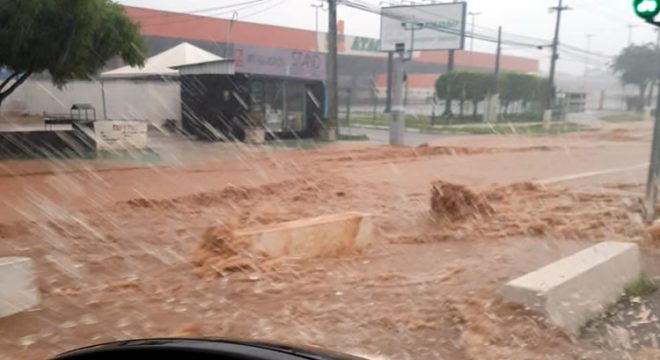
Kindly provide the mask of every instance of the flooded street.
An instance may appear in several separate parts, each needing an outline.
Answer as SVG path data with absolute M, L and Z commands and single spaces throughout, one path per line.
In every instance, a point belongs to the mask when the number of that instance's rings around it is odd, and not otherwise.
M 538 316 L 500 301 L 496 292 L 507 281 L 601 240 L 634 241 L 653 252 L 657 246 L 646 238 L 640 205 L 649 147 L 650 123 L 633 123 L 555 136 L 460 136 L 445 138 L 411 149 L 348 142 L 309 150 L 197 143 L 156 134 L 151 141 L 160 141 L 158 161 L 128 162 L 121 160 L 3 161 L 1 167 L 0 254 L 34 258 L 42 303 L 35 309 L 0 319 L 0 345 L 6 358 L 39 359 L 79 346 L 120 339 L 173 336 L 199 336 L 271 340 L 393 358 L 442 359 L 538 358 L 544 354 L 553 358 L 604 357 L 597 349 L 547 324 Z M 286 258 L 268 266 L 212 274 L 196 272 L 191 257 L 207 228 L 220 225 L 243 228 L 342 212 L 357 211 L 373 214 L 377 232 L 374 242 L 360 253 L 310 260 Z M 463 186 L 463 191 L 476 195 L 490 210 L 484 213 L 465 208 L 437 216 L 431 210 L 432 182 L 438 180 Z M 185 156 L 185 147 L 193 155 L 197 146 L 202 157 Z M 183 154 L 174 159 L 167 154 Z
M 594 0 L 511 1 L 335 0 L 0 0 L 0 360 L 93 360 L 118 357 L 273 360 L 538 360 L 660 360 L 660 52 L 660 0 L 599 3 Z

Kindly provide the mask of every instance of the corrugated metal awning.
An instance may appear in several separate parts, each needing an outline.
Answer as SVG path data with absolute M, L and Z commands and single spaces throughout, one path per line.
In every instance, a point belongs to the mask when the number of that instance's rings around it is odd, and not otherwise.
M 201 75 L 205 74 L 224 75 L 235 75 L 235 61 L 230 59 L 226 60 L 222 59 L 194 64 L 190 64 L 172 67 L 174 69 L 178 70 L 179 75 Z

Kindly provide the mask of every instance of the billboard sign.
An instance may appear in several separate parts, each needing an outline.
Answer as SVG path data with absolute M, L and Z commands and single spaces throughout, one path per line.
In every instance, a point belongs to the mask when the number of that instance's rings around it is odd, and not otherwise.
M 404 43 L 406 51 L 410 49 L 412 32 L 409 28 L 414 27 L 419 28 L 414 31 L 414 50 L 458 50 L 463 49 L 464 45 L 465 24 L 467 5 L 464 1 L 459 3 L 448 3 L 413 6 L 397 6 L 381 8 L 381 36 L 380 51 L 395 51 L 396 43 Z
M 386 57 L 387 53 L 380 52 L 380 38 L 374 38 L 358 36 L 342 35 L 338 37 L 337 45 L 338 53 L 341 54 L 356 56 L 381 57 Z M 323 53 L 327 53 L 328 49 L 327 42 L 327 33 L 323 32 L 319 32 L 317 39 L 319 46 L 319 52 Z
M 242 45 L 236 45 L 234 49 L 235 71 L 241 73 L 246 73 L 277 76 L 319 80 L 324 80 L 326 75 L 325 55 L 320 53 L 296 50 L 257 47 Z

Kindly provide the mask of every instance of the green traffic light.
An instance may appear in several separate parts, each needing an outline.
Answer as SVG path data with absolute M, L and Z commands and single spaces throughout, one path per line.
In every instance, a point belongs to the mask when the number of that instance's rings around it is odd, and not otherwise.
M 651 20 L 657 16 L 660 12 L 660 0 L 633 0 L 634 8 L 637 15 L 647 20 Z

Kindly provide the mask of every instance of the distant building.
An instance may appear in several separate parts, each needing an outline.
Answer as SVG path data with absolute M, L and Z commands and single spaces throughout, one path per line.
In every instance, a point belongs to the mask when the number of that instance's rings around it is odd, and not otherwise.
M 236 48 L 242 46 L 262 48 L 261 53 L 267 53 L 268 49 L 283 49 L 326 53 L 327 49 L 326 34 L 312 31 L 223 19 L 126 6 L 127 13 L 135 21 L 140 23 L 142 33 L 147 40 L 150 56 L 163 51 L 185 41 L 224 58 L 234 58 Z M 353 94 L 357 96 L 362 88 L 365 94 L 374 88 L 383 90 L 386 86 L 387 54 L 379 51 L 379 39 L 343 35 L 343 24 L 340 20 L 339 27 L 338 58 L 339 88 L 353 88 Z M 446 51 L 428 51 L 417 53 L 414 61 L 408 64 L 408 70 L 410 74 L 409 96 L 424 98 L 432 95 L 435 79 L 447 69 L 448 56 Z M 468 51 L 456 51 L 455 68 L 478 71 L 493 71 L 495 63 L 495 55 Z M 539 63 L 534 59 L 503 55 L 501 65 L 503 71 L 534 73 L 538 71 Z
M 325 77 L 326 34 L 312 31 L 126 6 L 126 13 L 139 24 L 148 46 L 148 58 L 171 50 L 184 43 L 189 43 L 220 58 L 235 60 L 236 72 L 263 76 L 271 80 L 264 83 L 263 91 L 253 91 L 264 99 L 268 123 L 272 130 L 309 129 L 314 126 L 312 114 L 300 109 L 301 83 L 324 81 Z M 167 120 L 182 121 L 179 80 L 172 76 L 120 76 L 108 81 L 71 81 L 63 89 L 52 85 L 47 74 L 35 74 L 4 102 L 0 111 L 35 115 L 39 114 L 68 112 L 73 103 L 90 103 L 107 119 L 145 120 L 157 126 Z M 338 25 L 338 69 L 340 112 L 345 112 L 352 105 L 354 111 L 370 111 L 382 110 L 387 84 L 387 54 L 379 51 L 379 39 L 345 35 L 341 21 Z M 448 51 L 416 52 L 414 60 L 406 64 L 408 70 L 406 96 L 408 104 L 418 103 L 421 111 L 430 112 L 430 107 L 424 103 L 433 96 L 435 79 L 447 69 Z M 461 70 L 494 71 L 495 55 L 457 50 L 455 58 L 455 68 Z M 504 55 L 501 60 L 502 71 L 538 73 L 538 60 Z M 105 70 L 119 69 L 124 65 L 118 57 L 108 63 Z M 184 55 L 184 61 L 177 60 L 176 64 L 189 63 Z

